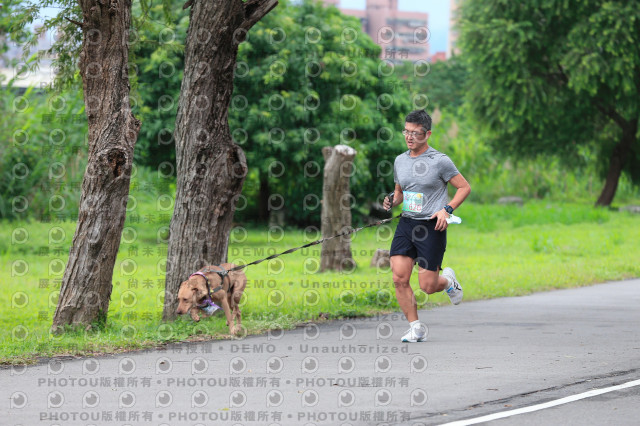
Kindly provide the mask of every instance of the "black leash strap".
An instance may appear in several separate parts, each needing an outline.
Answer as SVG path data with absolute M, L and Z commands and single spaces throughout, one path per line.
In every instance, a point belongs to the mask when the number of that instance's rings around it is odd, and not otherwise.
M 290 249 L 280 253 L 272 255 L 268 257 L 243 265 L 237 266 L 228 270 L 228 272 L 240 270 L 245 268 L 249 266 L 258 264 L 264 261 L 274 259 L 280 256 L 287 254 L 292 253 L 298 250 L 316 245 L 328 240 L 344 236 L 361 231 L 362 230 L 370 227 L 379 226 L 401 217 L 403 216 L 401 214 L 394 217 L 387 219 L 382 220 L 362 227 L 343 232 L 333 236 L 324 238 L 307 244 L 299 247 Z

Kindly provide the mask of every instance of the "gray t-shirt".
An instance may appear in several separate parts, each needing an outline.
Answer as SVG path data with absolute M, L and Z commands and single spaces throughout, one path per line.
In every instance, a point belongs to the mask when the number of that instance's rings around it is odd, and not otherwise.
M 396 157 L 394 164 L 394 180 L 402 189 L 404 198 L 403 205 L 403 216 L 415 219 L 428 219 L 436 212 L 440 210 L 448 203 L 447 186 L 448 181 L 459 173 L 456 167 L 448 156 L 430 147 L 426 151 L 418 157 L 410 157 L 410 150 Z

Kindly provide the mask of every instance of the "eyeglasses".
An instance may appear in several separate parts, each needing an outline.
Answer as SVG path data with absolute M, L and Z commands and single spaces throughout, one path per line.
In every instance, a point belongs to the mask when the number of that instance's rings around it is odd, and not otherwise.
M 425 132 L 416 132 L 414 131 L 410 132 L 406 129 L 402 131 L 402 134 L 405 136 L 418 137 L 420 137 L 426 134 Z

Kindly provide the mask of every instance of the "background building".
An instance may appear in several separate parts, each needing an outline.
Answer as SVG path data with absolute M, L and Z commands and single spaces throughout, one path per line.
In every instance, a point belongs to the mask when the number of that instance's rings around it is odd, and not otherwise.
M 457 46 L 458 32 L 455 26 L 457 22 L 457 18 L 458 0 L 450 0 L 450 20 L 448 42 L 447 50 L 446 55 L 446 59 L 450 58 L 453 54 L 457 55 L 461 52 Z
M 346 9 L 338 8 L 345 14 L 359 18 L 362 24 L 363 31 L 367 33 L 382 49 L 381 58 L 396 62 L 407 60 L 415 61 L 421 59 L 426 61 L 429 57 L 429 43 L 430 33 L 428 29 L 428 14 L 420 12 L 398 11 L 398 0 L 367 0 L 365 10 Z M 325 4 L 339 7 L 339 0 L 324 0 Z

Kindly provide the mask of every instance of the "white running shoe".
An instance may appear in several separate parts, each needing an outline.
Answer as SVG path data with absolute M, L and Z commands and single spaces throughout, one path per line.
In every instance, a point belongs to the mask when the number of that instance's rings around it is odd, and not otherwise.
M 402 342 L 408 342 L 413 343 L 426 341 L 427 337 L 427 333 L 428 331 L 426 325 L 422 323 L 417 325 L 409 328 L 405 335 L 401 339 Z
M 447 267 L 443 269 L 442 275 L 448 280 L 450 284 L 446 291 L 453 305 L 458 305 L 462 301 L 463 297 L 463 290 L 460 284 L 457 280 L 453 269 Z

